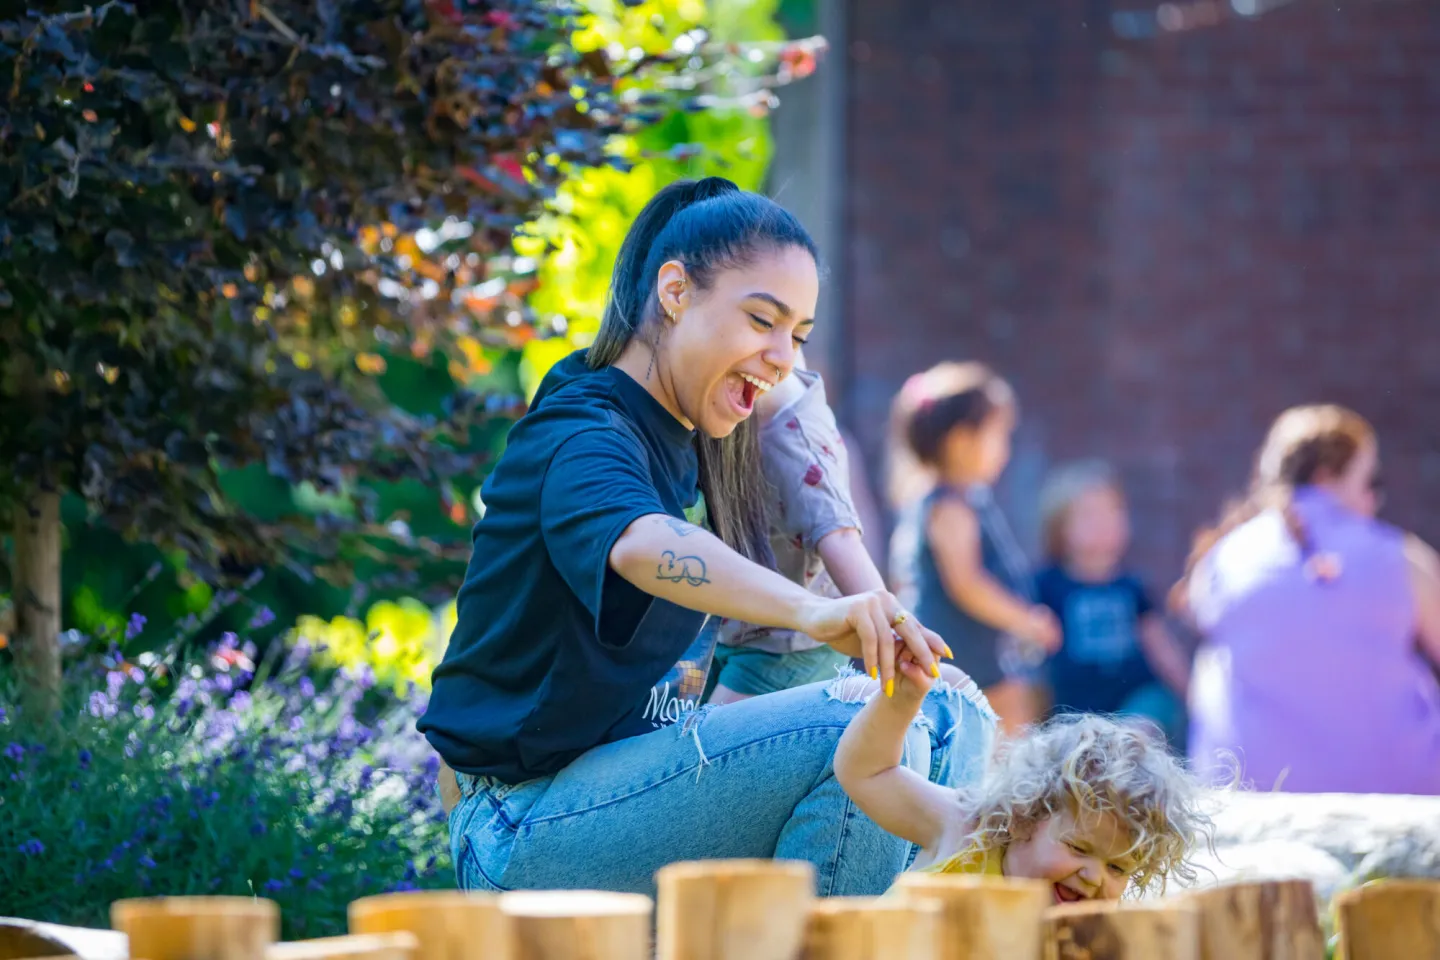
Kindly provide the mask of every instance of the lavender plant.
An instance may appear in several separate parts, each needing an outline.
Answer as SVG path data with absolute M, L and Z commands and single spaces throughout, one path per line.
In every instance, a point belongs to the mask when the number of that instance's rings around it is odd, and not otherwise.
M 0 691 L 0 845 L 0 913 L 65 924 L 107 926 L 110 902 L 126 897 L 193 894 L 260 895 L 281 904 L 286 939 L 343 933 L 348 902 L 368 894 L 453 885 L 444 821 L 433 787 L 437 761 L 412 726 L 425 696 L 377 687 L 368 670 L 319 671 L 313 651 L 302 643 L 256 664 L 256 648 L 228 633 L 217 646 L 191 659 L 148 654 L 130 663 L 115 649 L 71 667 L 70 706 L 61 722 L 42 731 L 18 722 L 14 684 Z

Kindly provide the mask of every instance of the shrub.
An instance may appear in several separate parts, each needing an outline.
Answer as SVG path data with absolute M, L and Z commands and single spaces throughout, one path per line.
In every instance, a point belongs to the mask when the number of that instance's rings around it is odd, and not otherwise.
M 255 665 L 253 647 L 229 636 L 200 662 L 176 662 L 147 655 L 141 663 L 129 664 L 114 653 L 72 671 L 69 685 L 75 707 L 36 741 L 33 724 L 18 725 L 14 696 L 0 696 L 0 844 L 0 899 L 6 913 L 65 924 L 107 926 L 110 903 L 126 897 L 199 894 L 264 896 L 281 904 L 286 939 L 343 933 L 346 907 L 355 898 L 388 891 L 453 885 L 443 820 L 432 784 L 437 762 L 413 728 L 421 694 L 407 700 L 375 684 L 368 670 L 336 670 L 315 683 L 313 653 L 302 644 L 274 663 Z

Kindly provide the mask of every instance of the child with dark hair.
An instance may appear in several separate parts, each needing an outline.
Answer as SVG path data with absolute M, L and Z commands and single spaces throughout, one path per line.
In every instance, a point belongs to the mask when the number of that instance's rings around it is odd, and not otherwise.
M 1010 459 L 1010 439 L 1019 413 L 1013 390 L 1002 378 L 982 364 L 945 362 L 911 378 L 893 406 L 892 428 L 900 455 L 891 491 L 909 502 L 892 547 L 898 596 L 925 623 L 940 634 L 954 654 L 953 663 L 977 683 L 1000 718 L 1002 730 L 1010 734 L 1039 717 L 1036 662 L 1059 644 L 1058 623 L 1049 609 L 1036 603 L 1030 567 L 991 491 Z
M 1124 492 L 1114 469 L 1101 461 L 1084 461 L 1055 470 L 1042 490 L 1041 509 L 1047 565 L 1037 576 L 1037 595 L 1060 618 L 1063 642 L 1047 664 L 1056 713 L 1104 713 L 1150 721 L 1177 748 L 1183 741 L 1185 715 L 1183 701 L 1189 682 L 1189 658 L 1166 627 L 1143 582 L 1123 566 L 1131 535 Z

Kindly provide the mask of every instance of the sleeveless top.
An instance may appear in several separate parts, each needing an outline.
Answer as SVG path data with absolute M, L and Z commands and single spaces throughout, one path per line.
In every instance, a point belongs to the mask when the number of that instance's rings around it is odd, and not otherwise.
M 1263 791 L 1440 794 L 1440 683 L 1417 649 L 1416 605 L 1400 530 L 1353 513 L 1326 491 L 1303 487 L 1295 495 L 1294 510 L 1333 578 L 1317 578 L 1277 512 L 1267 512 L 1227 534 L 1200 563 L 1191 582 L 1191 605 L 1205 638 L 1197 658 L 1192 686 L 1190 754 L 1198 774 L 1221 782 L 1238 761 L 1241 780 Z
M 953 664 L 968 674 L 983 690 L 1008 678 L 1023 675 L 1029 666 L 1021 645 L 996 628 L 978 620 L 958 606 L 949 595 L 929 541 L 928 522 L 933 506 L 944 497 L 961 497 L 975 513 L 980 527 L 982 568 L 1001 585 L 1026 602 L 1034 603 L 1034 590 L 1029 563 L 988 487 L 973 486 L 963 490 L 939 485 L 922 499 L 897 528 L 892 555 L 895 559 L 897 597 L 906 608 L 912 610 L 922 624 L 939 634 L 955 655 Z

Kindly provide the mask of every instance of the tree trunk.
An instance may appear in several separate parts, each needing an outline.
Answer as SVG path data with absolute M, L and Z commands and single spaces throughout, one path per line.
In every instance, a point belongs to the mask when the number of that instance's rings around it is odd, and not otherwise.
M 1319 922 L 1314 890 L 1310 882 L 1303 880 L 1284 880 L 1220 885 L 1191 895 L 1200 910 L 1200 960 L 1324 960 L 1325 945 Z
M 1051 907 L 1046 914 L 1045 960 L 1199 960 L 1199 912 L 1192 903 L 1167 899 L 1147 902 L 1095 901 Z
M 348 910 L 349 932 L 353 934 L 382 935 L 403 931 L 415 935 L 419 944 L 417 956 L 425 960 L 512 960 L 514 953 L 512 923 L 502 912 L 496 897 L 478 893 L 447 890 L 382 894 L 350 902 Z
M 941 905 L 939 960 L 1041 960 L 1043 943 L 1043 918 L 1054 899 L 1051 885 L 1040 881 L 952 874 L 931 874 L 910 872 L 899 875 L 894 893 L 908 902 L 932 900 Z
M 647 960 L 651 955 L 651 932 L 653 901 L 645 895 L 571 890 L 513 892 L 502 894 L 499 900 L 501 910 L 512 920 L 515 939 L 515 960 Z
M 280 913 L 274 901 L 247 897 L 176 897 L 166 898 L 121 900 L 111 904 L 112 926 L 129 937 L 129 956 L 149 960 L 264 960 L 267 948 L 280 938 Z
M 912 902 L 897 898 L 847 897 L 831 897 L 816 901 L 811 908 L 801 960 L 936 960 L 940 955 L 941 905 L 935 901 L 923 900 Z
M 804 939 L 807 914 L 814 899 L 814 867 L 806 862 L 757 860 L 707 860 L 669 864 L 658 872 L 658 908 L 657 931 L 659 960 L 794 960 Z
M 61 527 L 59 511 L 60 497 L 57 492 L 38 490 L 15 507 L 13 589 L 16 622 L 14 654 L 21 681 L 27 716 L 49 719 L 60 706 L 61 662 L 59 642 L 61 598 Z
M 1339 956 L 1346 960 L 1388 960 L 1392 958 L 1432 958 L 1440 956 L 1440 880 L 1392 880 L 1388 879 L 1343 893 L 1336 898 L 1340 944 Z

